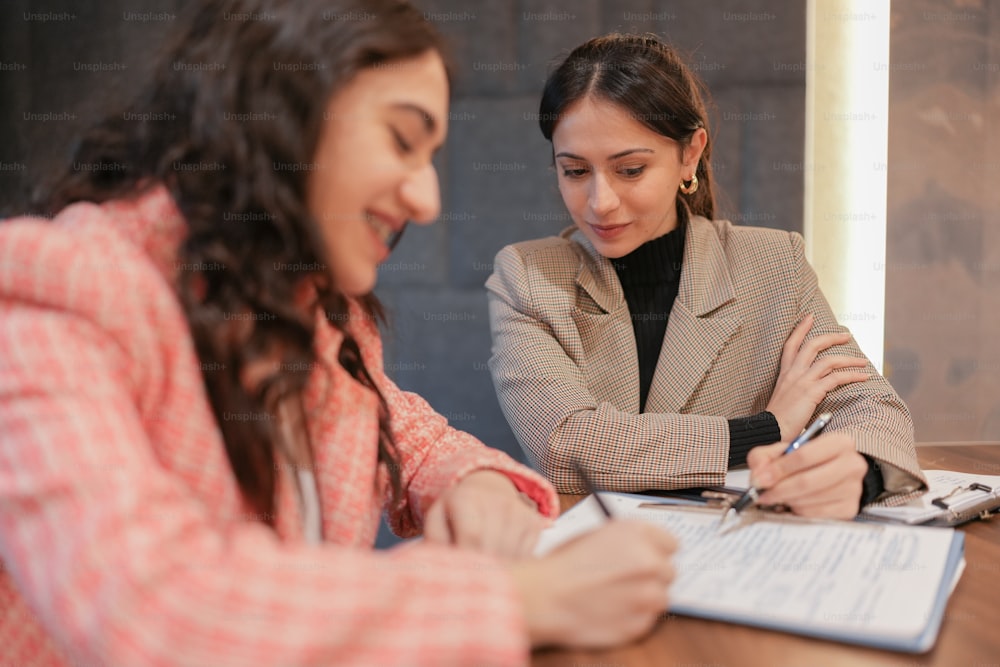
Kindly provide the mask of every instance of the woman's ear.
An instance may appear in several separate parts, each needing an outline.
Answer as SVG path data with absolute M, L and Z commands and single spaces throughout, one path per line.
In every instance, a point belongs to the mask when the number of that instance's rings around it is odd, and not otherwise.
M 692 133 L 690 140 L 684 148 L 683 153 L 683 165 L 686 167 L 693 167 L 697 164 L 707 144 L 708 138 L 705 128 L 699 128 Z

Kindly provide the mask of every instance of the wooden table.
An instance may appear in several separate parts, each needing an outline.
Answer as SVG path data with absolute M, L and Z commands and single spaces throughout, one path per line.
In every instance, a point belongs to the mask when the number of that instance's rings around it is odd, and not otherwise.
M 1000 516 L 988 521 L 975 521 L 964 526 L 966 569 L 948 603 L 936 645 L 930 652 L 920 655 L 898 653 L 825 641 L 755 628 L 699 619 L 667 615 L 648 636 L 631 644 L 610 650 L 594 651 L 568 650 L 543 650 L 533 654 L 532 665 L 539 667 L 624 667 L 628 666 L 671 667 L 694 666 L 700 667 L 865 666 L 902 666 L 931 665 L 946 667 L 983 667 L 1000 665 Z M 918 446 L 919 461 L 924 469 L 949 469 L 985 475 L 1000 475 L 1000 443 L 978 444 L 935 443 Z M 585 497 L 568 495 L 561 498 L 563 511 Z

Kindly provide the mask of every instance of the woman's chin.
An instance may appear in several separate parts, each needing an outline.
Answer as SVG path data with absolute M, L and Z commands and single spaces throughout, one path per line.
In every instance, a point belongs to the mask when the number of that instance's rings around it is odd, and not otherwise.
M 628 254 L 629 249 L 620 244 L 607 242 L 600 239 L 591 238 L 591 242 L 600 255 L 611 260 L 618 259 Z
M 377 269 L 373 269 L 369 275 L 355 275 L 348 278 L 343 278 L 336 281 L 336 289 L 346 296 L 354 298 L 363 296 L 373 291 L 377 282 Z

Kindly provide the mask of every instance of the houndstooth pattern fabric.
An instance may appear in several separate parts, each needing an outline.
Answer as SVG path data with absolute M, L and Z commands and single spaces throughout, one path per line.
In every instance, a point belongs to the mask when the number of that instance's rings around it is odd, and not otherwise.
M 186 227 L 166 191 L 159 187 L 132 202 L 71 205 L 51 222 L 17 218 L 0 224 L 0 665 L 34 666 L 105 665 L 113 666 L 380 665 L 514 665 L 527 663 L 529 644 L 519 598 L 505 567 L 490 556 L 417 542 L 383 552 L 372 551 L 387 482 L 376 478 L 377 442 L 376 397 L 338 366 L 341 333 L 318 316 L 316 351 L 333 373 L 313 372 L 305 396 L 323 519 L 324 544 L 305 544 L 290 470 L 280 467 L 274 531 L 244 505 L 208 401 L 192 339 L 173 286 L 179 269 L 175 254 Z M 407 503 L 390 521 L 401 534 L 414 535 L 429 504 L 467 472 L 485 468 L 502 471 L 550 517 L 558 512 L 554 491 L 539 475 L 451 427 L 419 397 L 399 390 L 383 373 L 378 329 L 355 308 L 350 324 L 372 376 L 388 401 L 400 453 Z
M 523 449 L 561 492 L 580 493 L 585 490 L 569 464 L 575 457 L 590 469 L 596 483 L 610 490 L 631 491 L 722 484 L 728 461 L 728 419 L 763 412 L 777 380 L 783 343 L 805 313 L 816 317 L 810 336 L 847 331 L 837 322 L 804 255 L 801 234 L 747 227 L 692 216 L 687 232 L 680 286 L 669 320 L 644 414 L 639 411 L 639 374 L 633 329 L 624 295 L 611 262 L 599 254 L 580 232 L 570 227 L 559 236 L 510 245 L 499 251 L 487 283 L 493 343 L 489 364 L 500 404 Z M 816 411 L 834 413 L 828 431 L 846 430 L 855 437 L 857 450 L 878 460 L 889 493 L 907 493 L 925 484 L 914 449 L 912 419 L 904 402 L 869 362 L 868 380 L 831 391 Z M 864 356 L 854 340 L 822 353 Z

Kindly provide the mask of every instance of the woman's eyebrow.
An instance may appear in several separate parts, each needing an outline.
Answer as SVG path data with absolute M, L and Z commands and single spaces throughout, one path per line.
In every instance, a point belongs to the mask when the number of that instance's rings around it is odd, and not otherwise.
M 631 148 L 608 156 L 607 160 L 614 160 L 635 153 L 643 152 L 644 153 L 655 153 L 654 149 L 646 148 Z M 571 159 L 585 161 L 585 158 L 565 151 L 556 154 L 555 157 L 565 157 Z
M 434 117 L 425 109 L 417 104 L 406 102 L 400 102 L 392 105 L 392 109 L 402 110 L 419 116 L 423 122 L 424 128 L 428 135 L 433 135 L 437 128 L 437 123 Z

